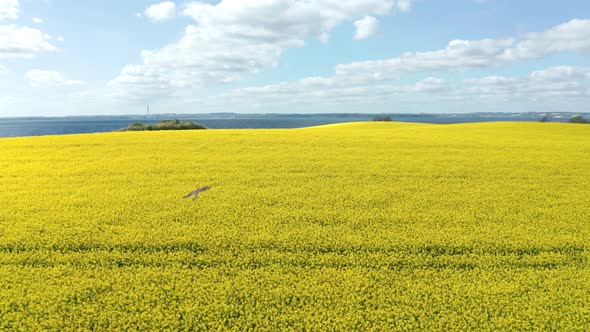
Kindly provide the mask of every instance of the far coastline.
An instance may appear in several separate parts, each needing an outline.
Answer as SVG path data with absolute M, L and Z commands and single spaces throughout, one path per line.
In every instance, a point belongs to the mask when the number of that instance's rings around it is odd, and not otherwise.
M 251 114 L 220 112 L 220 113 L 186 114 L 176 114 L 172 113 L 149 115 L 106 115 L 84 116 L 44 117 L 20 117 L 0 118 L 0 137 L 12 137 L 96 133 L 118 131 L 134 123 L 155 124 L 163 120 L 176 120 L 197 122 L 211 129 L 281 129 L 306 127 L 347 122 L 372 121 L 385 116 L 396 122 L 412 122 L 438 124 L 446 124 L 499 121 L 513 121 L 534 122 L 538 121 L 557 122 L 567 122 L 573 117 L 579 114 L 589 119 L 590 113 L 556 112 L 493 113 L 487 112 L 445 114 L 409 113 L 325 113 L 303 114 L 282 114 L 278 113 L 258 114 Z

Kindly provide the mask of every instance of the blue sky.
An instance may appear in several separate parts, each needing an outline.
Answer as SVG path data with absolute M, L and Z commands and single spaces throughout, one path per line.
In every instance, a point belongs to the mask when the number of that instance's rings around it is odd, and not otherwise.
M 330 112 L 457 113 L 491 111 L 520 112 L 587 112 L 590 99 L 590 3 L 586 0 L 542 1 L 514 0 L 294 0 L 148 1 L 0 0 L 0 117 L 112 114 L 143 114 L 148 103 L 156 113 L 241 112 L 248 113 L 315 113 Z

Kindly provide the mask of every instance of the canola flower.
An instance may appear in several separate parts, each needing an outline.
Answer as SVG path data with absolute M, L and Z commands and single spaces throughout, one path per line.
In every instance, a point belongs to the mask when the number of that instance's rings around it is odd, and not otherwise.
M 289 130 L 219 130 L 172 132 L 138 132 L 0 139 L 0 330 L 120 331 L 125 330 L 221 331 L 334 330 L 387 331 L 394 330 L 539 330 L 584 331 L 590 324 L 590 187 L 587 180 L 590 167 L 590 127 L 550 123 L 495 123 L 448 125 L 384 123 L 353 123 Z M 203 186 L 213 186 L 195 201 L 181 199 L 186 193 Z

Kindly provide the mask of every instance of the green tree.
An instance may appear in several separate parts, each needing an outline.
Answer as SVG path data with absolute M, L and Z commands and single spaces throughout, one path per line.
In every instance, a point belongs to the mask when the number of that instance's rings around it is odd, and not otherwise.
M 572 117 L 569 122 L 572 123 L 589 123 L 589 121 L 582 116 L 580 115 L 576 115 Z

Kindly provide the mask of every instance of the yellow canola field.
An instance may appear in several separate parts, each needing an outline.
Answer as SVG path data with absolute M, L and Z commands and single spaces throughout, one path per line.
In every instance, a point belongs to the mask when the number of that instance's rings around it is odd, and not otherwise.
M 590 126 L 548 123 L 494 123 L 447 125 L 384 123 L 355 123 L 289 130 L 229 130 L 138 132 L 0 139 L 0 330 L 29 331 L 137 330 L 378 331 L 407 330 L 540 330 L 583 331 L 590 325 Z M 181 199 L 188 192 L 205 185 L 213 186 L 196 201 Z

